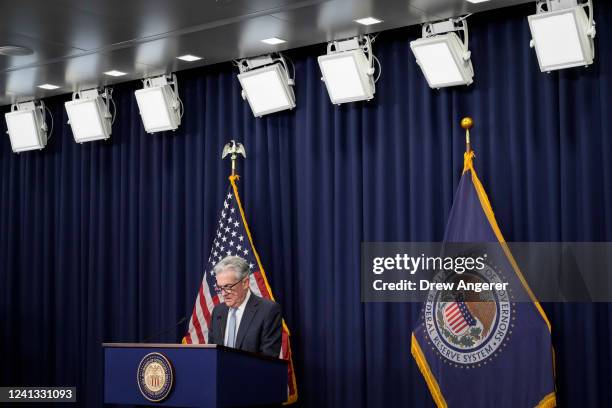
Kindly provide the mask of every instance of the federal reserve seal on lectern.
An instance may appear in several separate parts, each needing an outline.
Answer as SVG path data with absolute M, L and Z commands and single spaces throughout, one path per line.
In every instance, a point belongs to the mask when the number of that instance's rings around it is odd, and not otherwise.
M 137 380 L 139 388 L 143 396 L 148 400 L 152 402 L 160 402 L 166 398 L 172 390 L 174 379 L 173 367 L 167 357 L 162 354 L 157 352 L 152 352 L 143 357 L 138 367 L 137 376 Z

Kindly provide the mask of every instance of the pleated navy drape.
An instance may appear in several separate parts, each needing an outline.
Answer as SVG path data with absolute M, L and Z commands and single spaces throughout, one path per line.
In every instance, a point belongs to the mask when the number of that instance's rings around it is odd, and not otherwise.
M 532 4 L 470 17 L 470 46 L 476 73 L 474 85 L 437 91 L 429 89 L 409 50 L 409 42 L 420 34 L 418 27 L 381 33 L 373 47 L 384 69 L 373 102 L 331 106 L 315 59 L 325 48 L 323 44 L 287 53 L 295 61 L 297 109 L 256 119 L 240 96 L 240 87 L 230 64 L 179 72 L 179 84 L 186 111 L 179 131 L 152 135 L 143 132 L 133 92 L 140 84 L 132 82 L 113 87 L 118 110 L 111 141 L 77 145 L 72 138 L 63 105 L 67 95 L 46 100 L 56 121 L 52 139 L 44 151 L 12 154 L 7 136 L 0 143 L 0 385 L 77 385 L 80 407 L 102 407 L 102 341 L 137 342 L 169 326 L 191 312 L 229 174 L 229 164 L 219 160 L 223 145 L 233 138 L 245 144 L 248 158 L 240 166 L 239 186 L 255 241 L 272 286 L 291 329 L 301 406 L 319 407 L 432 406 L 430 395 L 410 355 L 410 333 L 417 320 L 419 304 L 360 303 L 359 263 L 361 241 L 440 241 L 462 167 L 464 138 L 458 122 L 463 115 L 474 116 L 473 145 L 476 152 L 475 165 L 491 199 L 500 226 L 508 241 L 612 241 L 612 152 L 610 108 L 612 104 L 612 5 L 596 2 L 597 54 L 594 66 L 546 74 L 539 72 L 525 16 L 534 12 Z M 557 360 L 558 399 L 561 406 L 608 406 L 612 397 L 610 383 L 612 324 L 609 304 L 545 304 L 552 324 Z M 175 342 L 185 333 L 180 326 L 153 340 Z

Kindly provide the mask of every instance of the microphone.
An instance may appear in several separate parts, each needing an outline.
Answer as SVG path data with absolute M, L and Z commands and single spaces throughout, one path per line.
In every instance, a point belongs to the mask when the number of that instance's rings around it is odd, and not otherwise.
M 183 323 L 189 318 L 190 314 L 183 317 L 178 321 L 171 326 L 167 328 L 163 329 L 163 330 L 148 337 L 141 341 L 142 343 L 146 343 L 152 339 L 157 337 L 168 332 Z

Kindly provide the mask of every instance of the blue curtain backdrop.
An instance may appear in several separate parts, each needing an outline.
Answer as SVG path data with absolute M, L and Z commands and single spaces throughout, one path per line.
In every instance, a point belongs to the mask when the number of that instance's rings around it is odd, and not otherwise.
M 226 64 L 178 73 L 186 113 L 179 131 L 148 135 L 143 130 L 133 93 L 139 83 L 126 83 L 113 88 L 118 111 L 111 141 L 77 145 L 72 138 L 63 105 L 67 95 L 47 100 L 56 122 L 53 137 L 44 151 L 12 154 L 7 136 L 0 140 L 0 385 L 76 385 L 82 407 L 102 407 L 102 341 L 136 342 L 169 326 L 191 311 L 226 185 L 230 165 L 219 160 L 223 145 L 232 138 L 244 143 L 249 158 L 240 166 L 240 189 L 256 244 L 291 331 L 301 406 L 318 407 L 432 406 L 431 397 L 410 355 L 410 333 L 417 320 L 419 304 L 364 304 L 360 302 L 359 266 L 361 241 L 440 241 L 463 163 L 464 137 L 458 121 L 464 114 L 475 117 L 473 137 L 476 165 L 508 241 L 612 241 L 612 152 L 610 108 L 612 104 L 612 6 L 597 1 L 597 53 L 595 65 L 546 75 L 539 72 L 525 16 L 534 12 L 533 4 L 470 17 L 471 48 L 476 74 L 473 86 L 436 91 L 429 89 L 409 50 L 409 41 L 420 35 L 419 27 L 380 33 L 374 49 L 384 68 L 373 102 L 331 106 L 315 58 L 325 50 L 324 44 L 287 53 L 295 61 L 297 109 L 255 120 L 243 99 L 232 66 Z M 552 323 L 557 359 L 557 384 L 560 406 L 606 406 L 612 398 L 610 379 L 612 327 L 610 305 L 545 304 Z M 177 342 L 184 332 L 183 326 L 154 340 Z

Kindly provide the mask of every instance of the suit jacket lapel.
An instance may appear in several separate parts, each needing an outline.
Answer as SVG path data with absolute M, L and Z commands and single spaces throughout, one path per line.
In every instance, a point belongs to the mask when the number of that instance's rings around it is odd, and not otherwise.
M 240 348 L 248 330 L 250 324 L 257 310 L 257 306 L 260 304 L 256 296 L 252 292 L 249 300 L 245 308 L 244 313 L 241 319 L 240 324 L 237 335 L 235 344 L 236 348 Z

